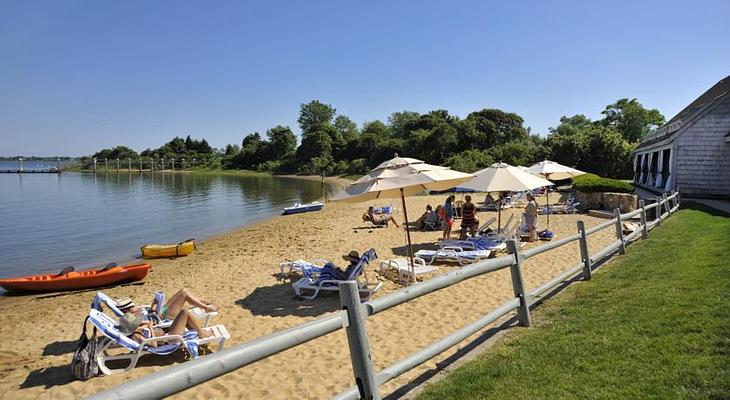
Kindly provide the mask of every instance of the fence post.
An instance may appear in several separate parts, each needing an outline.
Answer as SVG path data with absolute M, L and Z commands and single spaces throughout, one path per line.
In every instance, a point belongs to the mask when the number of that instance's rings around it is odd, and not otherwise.
M 590 280 L 592 276 L 591 263 L 588 248 L 587 240 L 587 236 L 583 220 L 577 221 L 577 226 L 580 237 L 579 240 L 579 246 L 580 250 L 581 258 L 583 262 L 583 280 Z
M 521 326 L 526 327 L 531 327 L 531 322 L 529 304 L 524 286 L 521 270 L 521 262 L 518 248 L 515 240 L 509 240 L 506 242 L 508 253 L 513 254 L 515 259 L 513 263 L 510 267 L 514 296 L 520 299 L 520 307 L 518 311 L 518 316 Z
M 656 195 L 656 199 L 657 207 L 654 208 L 655 220 L 659 220 L 658 221 L 657 225 L 661 225 L 661 220 L 662 208 L 661 197 L 657 196 Z
M 356 383 L 359 393 L 359 399 L 371 399 L 375 400 L 380 399 L 373 369 L 369 343 L 365 327 L 365 319 L 362 305 L 360 299 L 356 281 L 344 281 L 339 284 L 339 289 L 342 308 L 346 311 L 347 321 L 346 329 L 352 365 Z
M 623 231 L 621 217 L 621 213 L 619 208 L 615 208 L 617 209 L 614 209 L 614 213 L 616 220 L 616 237 L 621 241 L 621 245 L 619 249 L 619 254 L 625 254 L 625 243 L 623 235 Z
M 642 232 L 642 239 L 646 239 L 648 236 L 648 232 L 646 214 L 645 204 L 643 199 L 639 201 L 639 205 L 641 209 L 641 215 L 640 213 L 641 218 Z

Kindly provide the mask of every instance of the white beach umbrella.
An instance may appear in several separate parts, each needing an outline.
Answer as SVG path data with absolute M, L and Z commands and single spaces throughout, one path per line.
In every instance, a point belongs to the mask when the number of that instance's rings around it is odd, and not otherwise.
M 449 168 L 427 164 L 420 160 L 409 158 L 401 158 L 396 154 L 395 158 L 382 163 L 367 175 L 363 176 L 334 197 L 331 201 L 354 202 L 360 202 L 368 200 L 388 198 L 401 198 L 404 212 L 408 251 L 412 272 L 414 267 L 413 260 L 413 251 L 410 236 L 405 198 L 407 196 L 429 190 L 447 190 L 472 179 L 472 175 L 450 170 Z M 415 273 L 411 274 L 415 282 Z
M 562 180 L 585 174 L 585 172 L 548 160 L 543 161 L 533 165 L 526 170 L 529 172 L 536 175 L 540 175 L 549 180 Z M 549 218 L 550 212 L 549 193 L 548 191 L 546 200 L 547 206 L 547 226 L 549 229 Z
M 585 174 L 585 172 L 548 160 L 544 160 L 527 168 L 527 171 L 533 174 L 542 176 L 550 180 L 562 180 Z
M 473 179 L 459 186 L 460 188 L 488 192 L 519 191 L 526 191 L 545 186 L 551 186 L 551 182 L 524 171 L 517 167 L 504 163 L 495 163 L 491 167 L 475 172 Z M 499 211 L 498 218 L 498 229 L 501 229 L 501 203 L 497 206 Z

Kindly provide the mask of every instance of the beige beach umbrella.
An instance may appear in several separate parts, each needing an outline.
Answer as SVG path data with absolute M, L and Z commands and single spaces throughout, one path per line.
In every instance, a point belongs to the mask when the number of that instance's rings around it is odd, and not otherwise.
M 427 164 L 420 160 L 408 158 L 399 158 L 396 153 L 396 157 L 381 164 L 368 174 L 359 179 L 332 198 L 332 201 L 353 202 L 360 202 L 369 200 L 401 197 L 404 213 L 408 253 L 413 278 L 415 282 L 413 251 L 410 235 L 405 197 L 428 190 L 444 190 L 452 188 L 471 179 L 472 175 L 450 170 L 449 168 Z
M 517 167 L 504 163 L 495 163 L 491 167 L 475 172 L 473 179 L 459 186 L 459 188 L 488 192 L 521 191 L 526 191 L 545 186 L 551 186 L 551 182 L 524 171 Z M 498 230 L 501 229 L 501 203 L 498 206 Z
M 548 160 L 543 161 L 533 165 L 526 170 L 535 175 L 540 175 L 549 180 L 562 180 L 585 174 L 585 172 Z M 550 202 L 549 201 L 549 190 L 546 195 L 547 211 L 546 215 L 547 219 L 547 226 L 549 229 Z

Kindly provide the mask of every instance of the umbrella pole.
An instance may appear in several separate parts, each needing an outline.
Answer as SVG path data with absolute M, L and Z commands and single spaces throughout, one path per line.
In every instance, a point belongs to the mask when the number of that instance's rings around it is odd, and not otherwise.
M 499 201 L 497 205 L 498 209 L 498 228 L 497 232 L 498 234 L 501 233 L 501 200 Z
M 404 189 L 402 187 L 400 190 L 403 208 L 407 238 L 408 255 L 410 260 L 410 267 L 412 275 L 413 282 L 416 283 L 415 270 L 414 259 L 412 246 L 409 228 L 408 218 L 406 205 L 404 193 Z
M 546 191 L 547 212 L 547 225 L 546 229 L 549 229 L 550 208 L 549 195 L 549 188 L 547 188 Z

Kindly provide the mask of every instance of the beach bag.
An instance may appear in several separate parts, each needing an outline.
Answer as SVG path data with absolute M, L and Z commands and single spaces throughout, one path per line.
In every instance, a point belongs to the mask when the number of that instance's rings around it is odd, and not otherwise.
M 551 231 L 546 229 L 544 230 L 539 232 L 538 235 L 540 239 L 545 240 L 550 240 L 554 237 L 554 233 Z
M 87 337 L 86 332 L 86 324 L 89 318 L 88 315 L 84 321 L 83 331 L 79 339 L 78 346 L 73 356 L 71 364 L 71 375 L 77 379 L 84 381 L 96 376 L 99 373 L 97 361 L 96 361 L 98 341 L 96 336 L 97 330 L 95 326 L 91 338 Z

